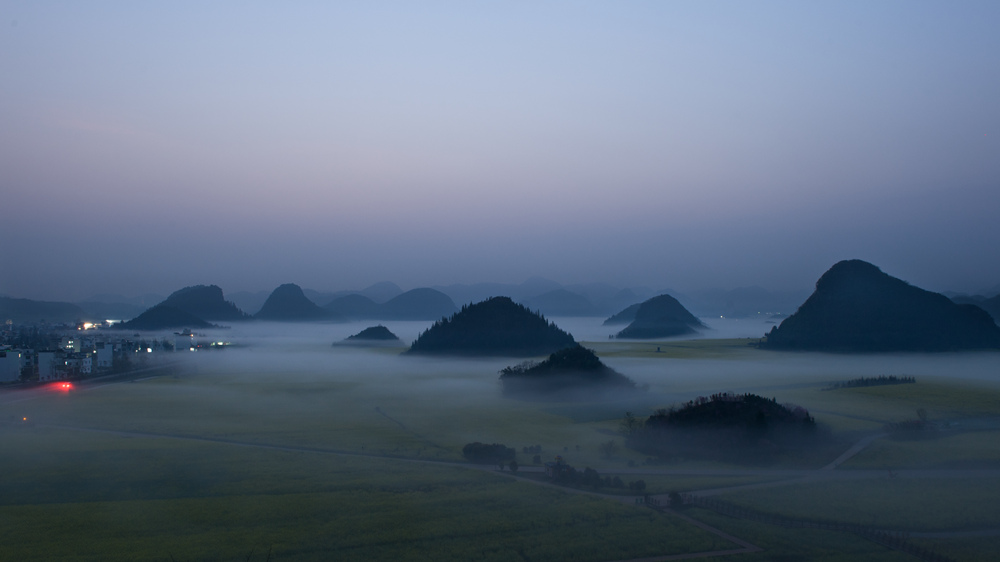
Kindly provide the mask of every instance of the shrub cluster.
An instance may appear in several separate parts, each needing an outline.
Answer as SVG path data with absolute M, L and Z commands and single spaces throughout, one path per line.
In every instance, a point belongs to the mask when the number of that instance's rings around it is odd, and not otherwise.
M 490 444 L 486 444 L 479 442 L 467 443 L 463 448 L 463 456 L 471 462 L 483 464 L 501 464 L 506 463 L 515 459 L 516 453 L 515 449 L 496 443 Z
M 904 384 L 911 384 L 916 382 L 914 377 L 910 376 L 902 376 L 898 377 L 894 375 L 887 376 L 883 375 L 876 377 L 864 377 L 843 381 L 833 383 L 824 390 L 831 390 L 843 388 L 850 388 L 889 385 Z

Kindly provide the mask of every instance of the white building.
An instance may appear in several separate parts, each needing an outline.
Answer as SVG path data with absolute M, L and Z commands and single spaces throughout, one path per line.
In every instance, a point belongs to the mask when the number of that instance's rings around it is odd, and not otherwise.
M 96 344 L 96 367 L 98 371 L 109 370 L 112 368 L 113 362 L 113 347 L 111 343 L 99 343 Z
M 0 382 L 10 382 L 17 381 L 21 375 L 22 358 L 23 352 L 19 350 L 7 349 L 9 350 L 0 350 Z
M 57 377 L 56 351 L 40 351 L 37 353 L 38 361 L 37 359 L 39 381 L 52 380 Z

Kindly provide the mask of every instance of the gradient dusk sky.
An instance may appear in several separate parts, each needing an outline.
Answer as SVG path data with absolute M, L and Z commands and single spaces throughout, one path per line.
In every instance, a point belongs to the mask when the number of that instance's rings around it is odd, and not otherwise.
M 359 288 L 385 279 L 406 287 L 485 281 L 518 282 L 535 275 L 563 282 L 597 282 L 681 289 L 758 285 L 772 290 L 806 290 L 837 260 L 860 257 L 921 288 L 972 293 L 1000 284 L 1000 2 L 845 1 L 827 2 L 54 2 L 0 2 L 0 182 L 3 252 L 0 294 L 67 301 L 101 293 L 168 293 L 185 285 L 215 283 L 228 291 L 269 290 L 288 281 L 319 290 Z

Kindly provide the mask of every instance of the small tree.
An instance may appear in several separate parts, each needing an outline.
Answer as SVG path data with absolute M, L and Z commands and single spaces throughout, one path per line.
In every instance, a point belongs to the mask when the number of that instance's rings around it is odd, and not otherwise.
M 641 429 L 643 424 L 642 421 L 635 417 L 632 412 L 626 412 L 625 416 L 620 424 L 620 431 L 625 437 L 629 437 Z
M 682 496 L 678 492 L 674 491 L 669 494 L 670 503 L 670 507 L 675 508 L 682 507 L 684 503 Z
M 599 444 L 599 450 L 601 454 L 602 458 L 610 459 L 614 456 L 618 449 L 618 447 L 614 439 L 604 443 Z
M 511 472 L 515 474 L 517 473 L 519 467 L 517 462 L 515 461 L 517 460 L 511 460 L 508 465 Z

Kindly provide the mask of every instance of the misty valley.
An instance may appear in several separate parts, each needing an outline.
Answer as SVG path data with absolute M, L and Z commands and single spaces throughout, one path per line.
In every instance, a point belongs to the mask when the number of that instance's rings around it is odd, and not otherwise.
M 790 316 L 695 317 L 675 298 L 660 294 L 603 316 L 548 316 L 504 296 L 457 306 L 426 290 L 395 310 L 337 296 L 338 312 L 311 302 L 296 285 L 280 286 L 252 317 L 225 300 L 219 287 L 189 286 L 123 324 L 64 328 L 38 323 L 7 323 L 5 358 L 55 337 L 61 349 L 35 352 L 34 364 L 0 387 L 0 560 L 659 560 L 703 557 L 750 560 L 988 560 L 1000 545 L 1000 359 L 993 320 L 982 309 L 912 287 L 863 262 L 840 262 L 818 281 L 815 293 Z

